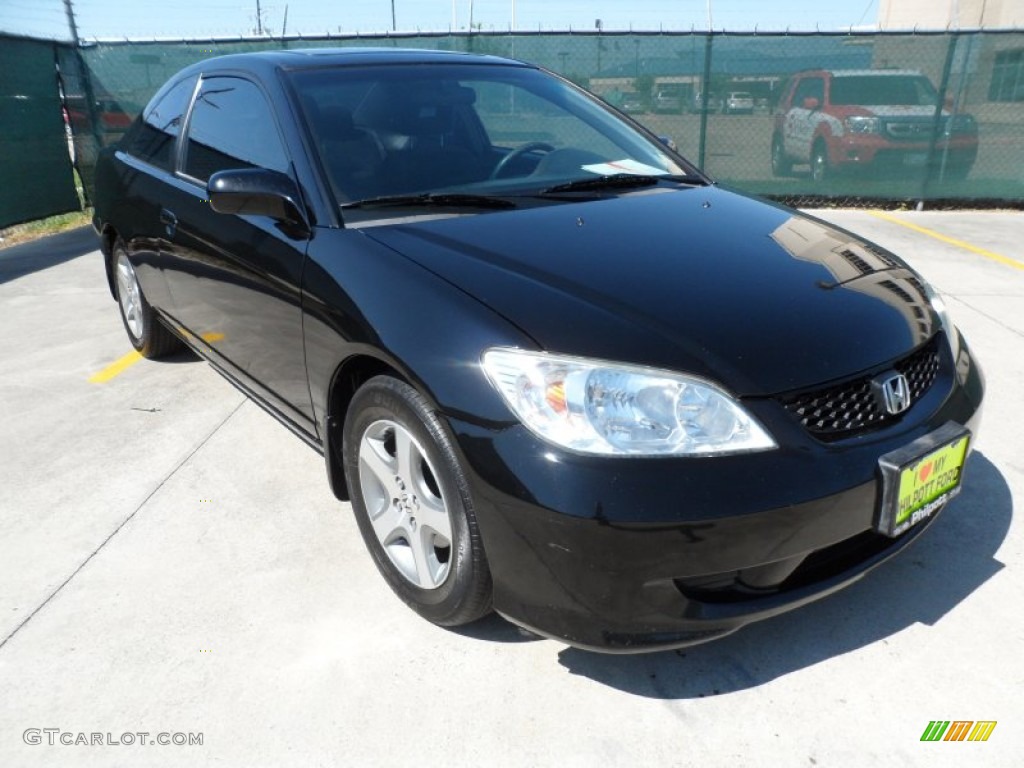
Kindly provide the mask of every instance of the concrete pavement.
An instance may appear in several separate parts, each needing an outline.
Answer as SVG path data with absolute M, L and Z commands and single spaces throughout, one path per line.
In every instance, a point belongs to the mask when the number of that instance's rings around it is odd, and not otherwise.
M 0 615 L 0 766 L 669 765 L 692 766 L 1016 766 L 1024 743 L 1024 624 L 1020 608 L 1024 531 L 1013 512 L 1024 497 L 1024 457 L 1020 436 L 1024 410 L 1024 229 L 1020 213 L 897 213 L 882 218 L 864 210 L 816 213 L 902 254 L 939 289 L 984 367 L 989 387 L 985 415 L 963 493 L 911 550 L 834 597 L 712 643 L 680 652 L 630 657 L 599 656 L 528 638 L 497 617 L 455 633 L 421 621 L 392 595 L 367 556 L 348 505 L 337 503 L 327 488 L 322 459 L 199 360 L 186 353 L 168 362 L 141 361 L 101 385 L 88 378 L 130 350 L 106 285 L 94 235 L 82 230 L 0 252 Z M 989 742 L 922 743 L 922 731 L 933 720 L 998 720 Z M 61 744 L 100 733 L 104 742 L 143 732 L 128 744 Z M 162 733 L 170 740 L 201 734 L 202 744 L 150 744 Z

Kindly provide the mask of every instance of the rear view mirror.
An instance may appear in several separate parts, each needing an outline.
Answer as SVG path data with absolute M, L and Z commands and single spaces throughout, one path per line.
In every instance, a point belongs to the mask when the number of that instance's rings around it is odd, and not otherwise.
M 263 169 L 234 169 L 217 172 L 208 180 L 207 191 L 211 206 L 218 213 L 268 216 L 290 227 L 293 231 L 286 231 L 290 236 L 297 234 L 296 228 L 308 233 L 308 224 L 299 203 L 299 192 L 293 180 L 285 174 Z

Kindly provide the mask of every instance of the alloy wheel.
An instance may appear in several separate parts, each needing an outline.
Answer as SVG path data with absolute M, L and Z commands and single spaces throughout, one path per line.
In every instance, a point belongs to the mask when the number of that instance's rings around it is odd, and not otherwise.
M 121 250 L 118 254 L 116 264 L 116 273 L 118 301 L 127 327 L 132 336 L 137 339 L 142 339 L 145 330 L 141 291 L 135 271 L 129 260 L 125 251 Z
M 392 564 L 407 581 L 423 590 L 436 589 L 444 583 L 450 571 L 452 539 L 452 528 L 448 505 L 438 483 L 437 474 L 422 447 L 405 427 L 391 420 L 379 420 L 369 425 L 362 435 L 359 446 L 358 467 L 363 498 L 370 522 L 378 541 Z
M 814 152 L 811 161 L 811 169 L 812 179 L 816 182 L 823 182 L 829 176 L 828 158 L 824 147 L 818 147 Z

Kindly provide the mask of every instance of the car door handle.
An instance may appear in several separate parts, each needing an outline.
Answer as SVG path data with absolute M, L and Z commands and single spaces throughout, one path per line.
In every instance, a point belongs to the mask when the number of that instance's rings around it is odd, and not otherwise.
M 160 211 L 160 222 L 165 225 L 165 230 L 168 237 L 173 237 L 175 233 L 177 224 L 177 218 L 174 213 L 165 208 Z

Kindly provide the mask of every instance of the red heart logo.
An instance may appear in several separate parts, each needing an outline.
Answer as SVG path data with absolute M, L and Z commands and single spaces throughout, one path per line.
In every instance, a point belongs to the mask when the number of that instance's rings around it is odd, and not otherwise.
M 933 468 L 933 462 L 929 462 L 929 463 L 921 467 L 919 471 L 919 479 L 921 483 L 925 482 L 931 473 Z

